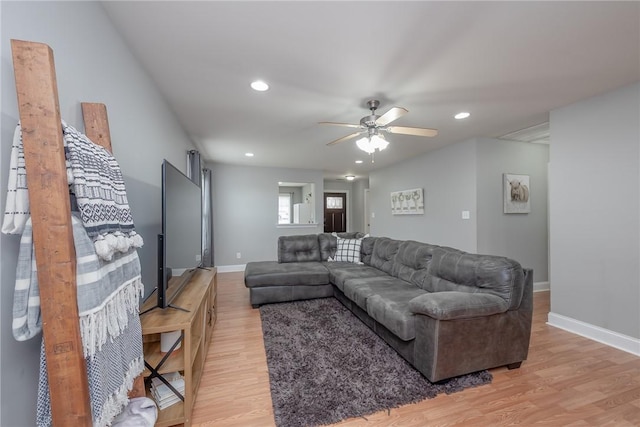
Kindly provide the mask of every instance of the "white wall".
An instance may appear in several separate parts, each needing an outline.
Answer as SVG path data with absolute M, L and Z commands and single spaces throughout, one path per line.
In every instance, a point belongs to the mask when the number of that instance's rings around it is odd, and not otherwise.
M 434 244 L 450 246 L 466 251 L 475 252 L 477 247 L 476 202 L 476 147 L 474 139 L 446 147 L 384 169 L 372 172 L 369 178 L 371 211 L 375 216 L 371 221 L 371 235 L 388 237 L 396 239 L 409 239 Z M 421 215 L 391 215 L 390 192 L 423 187 L 425 202 L 425 213 Z M 460 213 L 464 210 L 471 210 L 471 220 L 462 220 Z
M 145 246 L 139 250 L 143 271 L 143 279 L 147 293 L 156 285 L 156 236 L 160 229 L 161 217 L 160 184 L 162 158 L 166 159 L 186 171 L 186 151 L 195 148 L 143 69 L 116 32 L 98 2 L 11 2 L 1 1 L 1 55 L 0 188 L 6 188 L 11 141 L 18 117 L 10 44 L 12 38 L 46 43 L 53 48 L 56 67 L 61 113 L 66 122 L 83 130 L 80 102 L 101 102 L 107 105 L 114 154 L 118 159 L 125 178 L 129 200 L 137 230 L 145 240 Z M 19 237 L 1 235 L 0 240 L 1 256 L 0 323 L 0 359 L 2 402 L 0 425 L 16 427 L 35 425 L 35 409 L 40 339 L 16 343 L 10 329 L 15 270 Z M 0 202 L 4 211 L 5 195 L 1 193 Z
M 322 214 L 323 171 L 295 169 L 237 166 L 213 163 L 209 165 L 212 175 L 214 199 L 213 206 L 215 265 L 225 267 L 242 265 L 252 261 L 277 260 L 277 238 L 282 235 L 316 234 L 323 231 Z M 279 181 L 294 182 L 307 182 L 315 184 L 315 217 L 321 221 L 317 226 L 277 226 L 278 186 Z M 241 258 L 236 256 L 239 251 Z
M 557 324 L 564 321 L 566 327 L 577 331 L 584 322 L 582 333 L 591 334 L 598 328 L 636 339 L 630 343 L 640 355 L 640 194 L 640 84 L 634 84 L 551 112 L 550 201 L 551 306 L 550 323 Z
M 533 269 L 534 282 L 548 282 L 548 207 L 547 174 L 549 155 L 549 146 L 545 145 L 485 138 L 477 138 L 477 212 L 478 252 L 505 256 L 518 260 L 524 267 Z M 530 176 L 530 200 L 531 212 L 526 214 L 503 214 L 503 173 L 512 173 Z

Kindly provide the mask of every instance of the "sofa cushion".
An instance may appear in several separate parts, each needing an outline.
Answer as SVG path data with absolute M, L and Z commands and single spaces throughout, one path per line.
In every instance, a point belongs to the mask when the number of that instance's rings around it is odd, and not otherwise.
M 329 281 L 344 293 L 344 285 L 345 281 L 352 279 L 377 277 L 388 276 L 386 273 L 372 267 L 364 265 L 344 262 L 327 262 L 325 265 L 329 271 Z
M 318 239 L 320 251 L 321 259 L 322 261 L 326 261 L 330 258 L 334 258 L 337 247 L 337 237 L 350 239 L 355 238 L 361 238 L 365 235 L 360 232 L 345 232 L 341 233 L 337 233 L 335 236 L 333 233 L 322 233 L 318 234 Z
M 245 269 L 245 285 L 249 288 L 278 285 L 279 286 L 310 285 L 324 285 L 329 284 L 329 275 L 328 271 L 323 264 L 314 262 L 296 262 L 280 263 L 273 261 L 248 262 Z
M 375 242 L 379 238 L 375 237 L 364 237 L 362 241 L 361 248 L 361 258 L 364 264 L 371 265 L 371 258 Z
M 439 247 L 434 249 L 430 268 L 430 279 L 425 284 L 425 289 L 430 292 L 454 291 L 465 292 L 480 292 L 492 294 L 502 298 L 506 301 L 509 309 L 516 309 L 520 304 L 524 287 L 524 273 L 520 264 L 513 260 L 500 256 L 471 254 L 451 248 Z
M 282 263 L 295 262 L 321 261 L 319 244 L 317 235 L 311 235 L 280 236 L 278 239 L 278 262 Z
M 392 275 L 408 282 L 410 282 L 421 288 L 425 286 L 424 282 L 428 277 L 428 270 L 431 260 L 433 251 L 437 246 L 409 240 L 400 243 L 399 248 L 394 260 L 392 271 Z
M 384 237 L 380 237 L 375 241 L 373 251 L 371 255 L 370 265 L 383 271 L 388 274 L 392 274 L 394 258 L 399 249 L 400 241 Z
M 426 291 L 408 283 L 404 282 L 404 286 L 396 286 L 379 289 L 377 293 L 368 297 L 366 304 L 367 313 L 374 319 L 391 331 L 399 338 L 405 341 L 411 340 L 415 338 L 415 316 L 410 308 L 410 301 L 419 296 L 426 294 Z
M 392 276 L 379 274 L 378 276 L 352 278 L 344 281 L 342 291 L 349 299 L 366 311 L 366 301 L 368 297 L 376 293 L 378 287 L 387 287 L 397 285 L 400 280 Z
M 411 300 L 409 306 L 411 311 L 416 314 L 423 314 L 438 320 L 450 320 L 489 316 L 507 311 L 508 306 L 504 299 L 495 295 L 484 293 L 471 293 L 465 292 L 443 291 L 444 292 L 426 293 Z

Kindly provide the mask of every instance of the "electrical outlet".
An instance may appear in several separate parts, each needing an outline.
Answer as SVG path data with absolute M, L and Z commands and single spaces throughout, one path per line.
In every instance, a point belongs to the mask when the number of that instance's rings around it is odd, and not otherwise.
M 468 220 L 469 218 L 470 220 L 470 211 L 462 211 L 462 219 Z
M 196 258 L 196 262 L 201 262 L 202 258 L 200 254 L 198 254 L 194 257 Z
M 236 254 L 236 258 L 239 259 L 241 259 L 241 252 L 237 252 Z

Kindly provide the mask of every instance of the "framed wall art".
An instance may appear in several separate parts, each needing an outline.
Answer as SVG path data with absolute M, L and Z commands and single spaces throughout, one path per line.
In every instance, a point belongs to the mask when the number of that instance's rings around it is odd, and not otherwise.
M 424 202 L 423 189 L 420 188 L 406 190 L 393 192 L 391 194 L 391 209 L 393 215 L 414 214 L 424 214 Z
M 529 175 L 523 175 L 507 173 L 503 173 L 503 197 L 504 213 L 509 214 L 523 214 L 530 213 L 530 188 Z

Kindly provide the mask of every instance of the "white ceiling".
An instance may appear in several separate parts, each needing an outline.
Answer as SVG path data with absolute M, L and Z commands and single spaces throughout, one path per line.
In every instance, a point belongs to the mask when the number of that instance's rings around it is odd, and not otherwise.
M 223 163 L 325 170 L 325 177 L 366 176 L 368 172 L 440 147 L 476 136 L 496 137 L 547 121 L 548 111 L 640 80 L 640 2 L 307 2 L 220 2 L 135 2 L 102 2 L 113 22 L 155 82 L 206 159 Z M 435 139 L 389 134 L 390 147 L 375 156 L 375 163 L 350 140 L 329 148 L 325 143 L 350 133 L 353 129 L 316 124 L 320 121 L 357 122 L 368 113 L 365 102 L 372 97 L 381 100 L 379 115 L 396 105 L 410 110 L 393 125 L 438 128 L 439 134 Z M 271 90 L 260 93 L 249 88 L 250 81 L 260 78 L 270 83 Z M 463 110 L 471 112 L 471 118 L 457 122 L 452 115 Z M 244 157 L 245 152 L 255 152 L 254 158 Z M 353 163 L 357 158 L 365 161 L 360 166 Z

